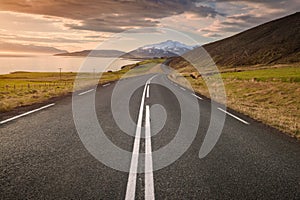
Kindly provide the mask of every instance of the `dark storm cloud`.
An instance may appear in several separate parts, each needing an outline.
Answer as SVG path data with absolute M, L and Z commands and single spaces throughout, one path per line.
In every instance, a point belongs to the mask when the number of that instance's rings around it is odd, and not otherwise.
M 207 6 L 196 6 L 194 0 L 169 0 L 165 1 L 161 0 L 121 0 L 117 1 L 105 0 L 85 0 L 87 1 L 79 0 L 49 0 L 45 1 L 39 0 L 1 0 L 0 10 L 4 10 L 34 14 L 38 14 L 61 17 L 77 20 L 81 22 L 77 24 L 67 24 L 66 26 L 70 28 L 84 30 L 89 30 L 109 32 L 119 32 L 127 29 L 130 27 L 151 27 L 159 25 L 159 19 L 188 12 L 194 13 L 201 17 L 214 17 L 221 14 L 211 7 Z

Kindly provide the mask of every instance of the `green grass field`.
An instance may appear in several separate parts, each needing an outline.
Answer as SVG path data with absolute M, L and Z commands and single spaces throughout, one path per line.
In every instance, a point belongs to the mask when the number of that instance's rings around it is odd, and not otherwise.
M 227 106 L 231 108 L 247 115 L 264 123 L 274 127 L 296 138 L 300 139 L 300 68 L 299 63 L 295 65 L 287 66 L 277 68 L 270 66 L 263 67 L 263 69 L 259 68 L 258 69 L 249 67 L 245 71 L 235 72 L 225 72 L 221 73 L 226 91 L 227 99 Z M 181 84 L 185 84 L 186 79 L 192 86 L 194 90 L 210 98 L 205 82 L 202 78 L 193 79 L 190 75 L 196 71 L 190 66 L 177 69 L 180 75 L 172 76 L 174 80 Z M 268 67 L 270 69 L 264 69 Z
M 253 80 L 267 82 L 271 81 L 286 82 L 300 82 L 300 67 L 286 67 L 282 68 L 262 69 L 250 71 L 234 72 L 224 73 L 222 74 L 222 78 L 227 79 L 248 80 Z
M 131 65 L 124 66 L 121 70 L 113 72 L 107 72 L 103 73 L 99 81 L 99 74 L 85 73 L 81 73 L 79 74 L 70 72 L 64 73 L 48 72 L 50 73 L 40 72 L 15 72 L 10 74 L 0 75 L 0 112 L 6 112 L 18 107 L 42 102 L 54 97 L 65 95 L 75 90 L 79 90 L 97 84 L 104 84 L 108 82 L 131 76 L 137 76 L 146 73 L 160 63 L 164 61 L 164 59 L 150 59 Z M 74 81 L 77 76 L 79 77 L 76 82 L 74 87 Z

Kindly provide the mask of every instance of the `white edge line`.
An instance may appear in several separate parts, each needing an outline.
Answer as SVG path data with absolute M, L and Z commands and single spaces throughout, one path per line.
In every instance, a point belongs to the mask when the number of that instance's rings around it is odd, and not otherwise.
M 80 96 L 90 92 L 94 90 L 95 89 L 90 89 L 90 90 L 77 94 Z
M 145 128 L 145 200 L 153 200 L 155 199 L 154 190 L 153 171 L 152 151 L 151 141 L 151 137 L 150 118 L 150 109 L 149 105 L 146 105 Z
M 221 108 L 218 108 L 219 110 L 225 113 L 238 120 L 245 124 L 249 125 L 250 123 L 232 114 L 226 111 Z
M 157 76 L 159 75 L 157 74 L 153 76 L 146 82 L 147 85 L 150 84 L 153 79 Z
M 180 87 L 181 89 L 185 91 L 186 89 L 182 87 Z
M 201 100 L 202 100 L 204 99 L 200 97 L 195 94 L 192 93 L 192 95 Z
M 55 105 L 55 103 L 51 103 L 53 104 L 49 104 L 39 108 L 32 110 L 22 114 L 16 116 L 2 121 L 1 120 L 0 124 L 3 124 L 8 122 L 19 118 L 30 114 L 41 110 Z
M 104 83 L 103 87 L 109 86 L 111 84 L 109 83 L 105 84 Z

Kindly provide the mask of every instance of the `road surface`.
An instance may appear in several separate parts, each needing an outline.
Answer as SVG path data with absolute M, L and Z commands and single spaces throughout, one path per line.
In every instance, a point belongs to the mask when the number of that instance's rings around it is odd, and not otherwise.
M 138 154 L 147 153 L 144 159 L 132 156 L 124 158 L 126 165 L 127 172 L 117 170 L 105 165 L 88 152 L 77 133 L 72 114 L 72 97 L 67 97 L 41 108 L 12 119 L 3 118 L 0 127 L 0 146 L 1 150 L 0 165 L 0 199 L 7 199 L 155 199 L 300 199 L 300 147 L 298 142 L 286 136 L 280 132 L 234 111 L 217 107 L 216 113 L 221 116 L 225 115 L 226 119 L 222 133 L 217 143 L 209 154 L 205 158 L 199 159 L 199 152 L 211 120 L 211 101 L 173 83 L 163 74 L 150 74 L 143 76 L 130 78 L 98 87 L 96 91 L 92 89 L 76 93 L 75 101 L 82 106 L 82 114 L 85 114 L 85 102 L 91 100 L 95 91 L 95 109 L 98 120 L 108 139 L 114 144 L 122 149 L 130 152 L 134 151 Z M 185 105 L 187 114 L 192 118 L 199 107 L 200 112 L 199 127 L 191 123 L 191 130 L 196 130 L 196 135 L 189 147 L 179 158 L 169 165 L 152 173 L 134 173 L 134 168 L 150 170 L 158 165 L 156 161 L 167 157 L 153 153 L 170 143 L 174 138 L 183 117 L 178 96 Z M 135 124 L 140 122 L 145 128 L 140 128 L 140 135 L 153 134 L 153 138 L 139 139 L 131 136 L 123 132 L 114 119 L 111 107 L 111 100 L 114 89 L 117 84 L 121 92 L 120 96 L 125 95 L 130 88 L 141 85 L 133 94 L 130 99 L 129 108 L 130 113 L 126 120 L 132 120 Z M 139 127 L 129 124 L 128 128 L 135 135 Z M 116 106 L 123 106 L 123 99 L 119 98 L 115 101 Z M 185 128 L 187 136 L 190 129 Z M 165 124 L 160 123 L 165 120 Z

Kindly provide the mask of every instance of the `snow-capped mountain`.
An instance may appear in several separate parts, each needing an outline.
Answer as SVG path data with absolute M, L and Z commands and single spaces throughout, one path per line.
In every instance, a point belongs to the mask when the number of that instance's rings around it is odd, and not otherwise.
M 167 40 L 167 41 L 156 44 L 147 45 L 140 48 L 137 50 L 145 50 L 158 49 L 160 50 L 172 52 L 180 55 L 187 52 L 188 51 L 192 50 L 194 48 L 193 46 L 189 46 L 184 44 L 177 41 Z
M 179 56 L 193 49 L 198 46 L 189 46 L 184 44 L 177 41 L 167 40 L 167 41 L 155 44 L 147 45 L 139 48 L 128 53 L 116 50 L 86 50 L 75 52 L 59 54 L 56 54 L 56 56 L 80 56 L 107 57 L 117 57 L 130 58 L 128 59 L 135 58 L 145 58 L 164 57 L 168 57 Z
M 162 57 L 166 57 L 179 56 L 195 48 L 194 46 L 189 46 L 184 44 L 177 41 L 167 40 L 167 41 L 155 44 L 147 45 L 139 48 L 135 50 L 130 52 L 129 55 L 133 57 L 144 58 Z

